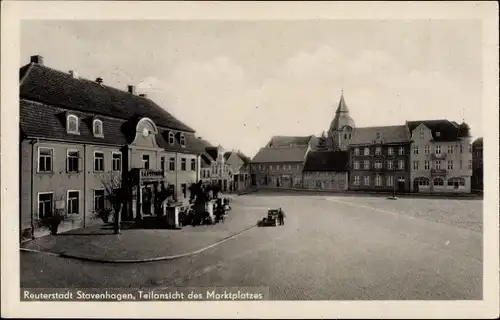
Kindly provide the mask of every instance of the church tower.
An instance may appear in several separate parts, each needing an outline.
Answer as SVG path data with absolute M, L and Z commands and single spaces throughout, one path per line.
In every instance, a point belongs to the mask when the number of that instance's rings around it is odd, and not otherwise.
M 348 109 L 344 99 L 343 92 L 342 92 L 338 106 L 333 121 L 332 121 L 327 135 L 328 141 L 328 146 L 330 150 L 341 150 L 345 151 L 350 143 L 352 136 L 353 131 L 355 127 L 355 123 L 349 114 L 349 109 Z

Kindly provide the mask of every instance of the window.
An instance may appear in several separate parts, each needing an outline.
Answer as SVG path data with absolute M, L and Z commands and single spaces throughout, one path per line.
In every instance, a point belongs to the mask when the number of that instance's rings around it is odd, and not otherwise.
M 370 176 L 364 176 L 364 185 L 369 185 L 370 183 Z
M 423 128 L 421 128 L 420 131 L 420 139 L 423 140 L 425 139 L 425 132 Z
M 68 150 L 67 153 L 67 159 L 66 168 L 67 172 L 71 172 L 70 173 L 79 171 L 79 154 L 78 150 Z
M 424 168 L 425 170 L 429 170 L 430 168 L 430 161 L 426 160 L 424 160 Z
M 448 148 L 448 152 L 449 154 L 453 154 L 453 145 L 449 145 Z
M 433 182 L 434 186 L 444 186 L 444 180 L 440 178 L 435 178 Z
M 79 191 L 68 191 L 67 204 L 67 214 L 79 214 Z
M 386 181 L 387 186 L 393 186 L 393 182 L 394 178 L 393 176 L 387 176 Z
M 165 171 L 165 158 L 166 157 L 162 156 L 160 158 L 160 169 L 161 171 Z
M 400 170 L 404 169 L 404 160 L 399 160 L 398 163 L 398 169 L 402 169 Z
M 400 147 L 399 150 L 399 155 L 404 155 L 404 147 Z
M 104 154 L 101 152 L 94 152 L 94 171 L 96 172 L 100 172 L 104 171 Z
M 419 161 L 413 161 L 413 170 L 418 170 L 419 168 Z
M 187 185 L 185 184 L 181 184 L 181 188 L 182 192 L 184 198 L 187 198 Z
M 375 163 L 375 168 L 377 169 L 381 169 L 382 167 L 382 160 L 376 160 Z
M 187 146 L 186 145 L 186 139 L 184 135 L 182 133 L 180 136 L 180 145 L 183 147 Z
M 441 170 L 441 160 L 436 160 L 435 163 L 435 169 L 437 170 Z
M 73 115 L 68 115 L 67 118 L 67 132 L 70 133 L 75 134 L 79 134 L 79 121 L 77 116 Z
M 278 163 L 276 166 L 276 170 L 279 171 L 280 171 L 280 166 Z
M 360 166 L 359 161 L 355 161 L 354 164 L 354 169 L 358 170 Z
M 437 131 L 439 132 L 436 132 L 436 137 L 441 137 L 441 132 Z
M 452 170 L 453 168 L 453 162 L 454 161 L 450 160 L 447 162 L 447 166 L 448 170 Z
M 175 171 L 175 159 L 176 158 L 173 157 L 169 158 L 169 171 Z
M 121 171 L 121 153 L 113 153 L 112 156 L 112 170 L 115 171 Z
M 360 149 L 359 148 L 355 148 L 354 151 L 354 153 L 357 157 L 360 153 Z
M 387 163 L 387 168 L 389 169 L 393 169 L 393 160 L 388 160 Z
M 429 186 L 429 180 L 425 178 L 418 178 L 414 180 L 419 186 Z
M 38 195 L 38 215 L 39 219 L 50 217 L 53 215 L 53 193 L 41 193 L 39 194 Z
M 459 149 L 460 151 L 458 152 L 463 153 L 463 145 L 461 144 L 459 145 Z
M 186 171 L 186 158 L 181 158 L 181 171 Z
M 375 181 L 375 185 L 377 186 L 381 186 L 382 184 L 382 177 L 380 175 L 376 175 Z
M 472 153 L 472 144 L 469 144 L 468 147 L 468 152 L 471 153 Z
M 381 137 L 381 136 L 380 132 L 376 132 L 376 138 L 378 141 Z
M 103 124 L 101 120 L 97 120 L 97 119 L 93 121 L 93 132 L 94 136 L 101 137 L 103 136 Z
M 435 148 L 435 153 L 437 154 L 441 154 L 441 146 L 440 145 L 436 145 Z
M 273 169 L 273 165 L 271 165 L 273 164 L 269 165 L 269 169 L 272 170 Z
M 105 205 L 104 206 L 105 200 L 105 195 L 104 190 L 94 190 L 94 212 L 99 212 L 99 211 L 104 209 Z
M 393 155 L 394 153 L 393 147 L 389 147 L 388 150 L 388 155 Z
M 375 154 L 376 155 L 381 155 L 381 147 L 376 147 Z
M 300 169 L 300 165 L 297 165 L 296 167 L 299 172 Z
M 464 169 L 463 168 L 463 162 L 464 161 L 460 160 L 460 170 Z
M 292 166 L 290 163 L 288 166 L 288 170 L 291 171 L 292 170 Z
M 191 159 L 191 169 L 192 171 L 196 171 L 196 159 Z
M 53 156 L 53 150 L 48 148 L 38 148 L 39 152 L 38 169 L 39 172 L 52 172 L 53 170 L 52 160 Z
M 175 138 L 175 137 L 173 132 L 169 132 L 168 136 L 168 140 L 169 144 L 174 144 Z
M 413 154 L 418 155 L 419 153 L 419 146 L 417 145 L 413 145 Z
M 353 184 L 355 185 L 359 185 L 360 183 L 360 177 L 358 176 L 354 176 Z
M 150 156 L 148 155 L 142 155 L 142 167 L 145 169 L 150 169 Z
M 370 151 L 369 148 L 364 148 L 364 155 L 370 155 Z
M 425 154 L 430 154 L 430 146 L 428 145 L 426 145 L 424 151 Z
M 468 163 L 468 170 L 472 170 L 472 160 L 469 160 Z
M 347 139 L 347 133 L 344 133 L 344 139 Z
M 370 168 L 370 164 L 368 160 L 365 160 L 364 163 L 364 169 L 369 169 Z

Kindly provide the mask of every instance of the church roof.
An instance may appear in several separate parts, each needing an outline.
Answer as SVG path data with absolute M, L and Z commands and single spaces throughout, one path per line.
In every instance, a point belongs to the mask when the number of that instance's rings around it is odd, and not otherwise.
M 345 100 L 343 94 L 342 94 L 340 99 L 339 104 L 337 108 L 336 113 L 342 113 L 340 112 L 346 113 L 350 112 L 349 111 L 345 102 Z
M 355 128 L 355 124 L 353 119 L 351 118 L 349 114 L 349 110 L 347 107 L 343 94 L 342 94 L 336 111 L 335 116 L 331 123 L 330 127 L 330 131 L 338 131 L 342 129 L 343 127 L 348 126 L 352 128 Z

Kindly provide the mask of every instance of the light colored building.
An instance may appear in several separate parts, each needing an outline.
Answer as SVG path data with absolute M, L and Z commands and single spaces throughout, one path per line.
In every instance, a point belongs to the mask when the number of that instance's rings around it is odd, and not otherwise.
M 241 152 L 232 150 L 234 151 L 229 151 L 224 154 L 225 162 L 229 167 L 230 177 L 231 179 L 229 185 L 230 185 L 229 190 L 231 192 L 241 192 L 247 190 L 250 186 L 250 159 Z
M 191 146 L 196 139 L 193 129 L 184 124 L 147 97 L 136 94 L 134 86 L 128 86 L 127 90 L 121 90 L 107 86 L 100 77 L 94 81 L 78 78 L 74 72 L 62 72 L 46 67 L 41 56 L 31 56 L 31 62 L 20 69 L 20 226 L 22 238 L 30 238 L 48 233 L 38 228 L 39 219 L 52 216 L 58 208 L 64 210 L 68 217 L 61 227 L 61 231 L 88 226 L 96 222 L 95 213 L 107 205 L 105 191 L 107 184 L 126 193 L 121 219 L 129 220 L 159 213 L 158 191 L 170 188 L 176 201 L 186 203 L 189 197 L 188 186 L 200 178 L 200 154 Z
M 454 193 L 471 193 L 472 162 L 472 149 L 471 138 L 469 132 L 469 127 L 466 123 L 458 124 L 456 122 L 445 120 L 428 120 L 426 121 L 407 121 L 406 125 L 411 133 L 411 170 L 412 192 L 419 192 Z
M 334 191 L 343 191 L 347 190 L 349 185 L 348 176 L 349 153 L 346 151 L 310 151 L 307 156 L 303 171 L 303 188 L 308 189 L 314 189 Z

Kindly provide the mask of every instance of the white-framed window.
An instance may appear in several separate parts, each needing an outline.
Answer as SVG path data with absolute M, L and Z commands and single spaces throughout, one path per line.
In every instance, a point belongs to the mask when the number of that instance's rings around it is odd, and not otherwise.
M 66 171 L 69 173 L 74 173 L 79 171 L 79 164 L 80 160 L 79 156 L 79 152 L 78 150 L 68 149 L 67 152 L 66 167 Z
M 168 140 L 169 144 L 172 144 L 170 145 L 174 144 L 175 140 L 175 136 L 173 132 L 171 130 L 168 135 Z
M 433 182 L 434 186 L 444 186 L 444 180 L 441 178 L 435 178 Z
M 269 169 L 272 170 L 273 170 L 273 165 L 271 165 L 273 164 L 269 165 Z
M 375 160 L 375 161 L 374 165 L 376 169 L 381 169 L 382 167 L 382 160 Z
M 393 186 L 394 181 L 394 177 L 392 176 L 387 176 L 386 178 L 386 182 L 387 186 Z
M 404 155 L 404 150 L 405 152 L 404 147 L 400 147 L 399 150 L 399 155 Z
M 370 176 L 364 176 L 364 185 L 370 185 Z
M 382 177 L 380 175 L 376 175 L 375 180 L 375 185 L 378 186 L 382 186 Z
M 196 171 L 196 159 L 191 159 L 191 169 L 192 171 Z
M 53 172 L 53 149 L 51 148 L 39 147 L 38 150 L 38 172 Z
M 96 152 L 98 151 L 94 152 L 94 171 L 96 172 L 100 172 L 104 171 L 104 153 L 102 152 Z
M 279 171 L 280 171 L 280 166 L 278 163 L 276 166 L 276 170 Z
M 468 169 L 469 171 L 472 170 L 472 160 L 469 160 L 468 163 Z
M 423 128 L 421 128 L 420 131 L 420 140 L 424 140 L 425 138 L 425 132 Z
M 419 153 L 419 146 L 417 145 L 413 145 L 413 154 L 418 155 Z
M 181 133 L 180 138 L 180 145 L 183 147 L 187 146 L 186 145 L 186 139 L 183 133 L 182 135 Z
M 364 155 L 370 155 L 370 150 L 367 146 L 365 149 L 364 147 Z
M 146 169 L 150 169 L 150 155 L 146 154 L 143 154 L 142 157 L 142 168 Z
M 413 161 L 413 170 L 418 170 L 419 168 L 419 161 Z
M 448 170 L 452 170 L 453 168 L 453 160 L 448 160 L 447 163 L 447 168 Z
M 75 134 L 79 134 L 79 120 L 77 116 L 75 115 L 71 115 L 71 114 L 67 116 L 67 133 Z
M 393 169 L 393 160 L 387 160 L 387 168 L 389 169 Z
M 381 153 L 381 147 L 376 147 L 375 151 L 375 155 L 381 155 L 382 151 Z
M 288 170 L 291 171 L 292 170 L 292 166 L 290 163 L 288 166 Z
M 122 160 L 122 154 L 117 152 L 113 152 L 112 155 L 112 170 L 115 171 L 121 171 L 122 165 L 121 166 Z
M 175 171 L 175 157 L 170 157 L 169 160 L 169 171 Z
M 453 154 L 453 145 L 448 145 L 448 152 L 447 150 L 448 154 Z
M 97 212 L 104 209 L 105 207 L 105 191 L 102 189 L 96 189 L 98 190 L 94 190 L 94 194 L 93 199 L 94 197 L 94 212 Z
M 369 160 L 364 160 L 364 169 L 370 169 L 370 164 Z
M 399 160 L 398 163 L 398 169 L 402 169 L 400 170 L 404 169 L 404 160 Z
M 435 163 L 435 168 L 436 170 L 440 170 L 441 168 L 441 160 L 436 160 Z
M 355 149 L 354 147 L 354 153 L 357 157 L 360 153 L 360 150 L 357 146 Z
M 394 150 L 393 147 L 388 147 L 388 155 L 393 155 L 394 154 Z
M 436 132 L 436 137 L 441 137 L 441 132 L 437 131 L 439 132 Z
M 426 145 L 424 149 L 424 153 L 426 154 L 430 154 L 430 146 L 428 145 Z
M 160 169 L 161 171 L 165 171 L 165 158 L 166 157 L 162 156 L 160 158 Z
M 441 154 L 441 145 L 436 145 L 435 148 L 435 153 L 437 154 Z
M 67 209 L 67 214 L 73 215 L 74 214 L 79 214 L 79 197 L 80 191 L 76 190 L 68 190 L 67 195 L 67 204 L 66 211 Z
M 296 168 L 298 172 L 300 169 L 300 165 L 297 164 Z
M 359 169 L 360 165 L 359 161 L 354 161 L 354 169 L 357 170 Z
M 94 136 L 99 137 L 103 137 L 103 124 L 101 120 L 97 119 L 96 118 L 93 122 L 93 132 Z
M 359 185 L 360 183 L 360 177 L 358 176 L 354 176 L 353 179 L 353 184 L 355 185 Z
M 54 200 L 53 192 L 41 192 L 43 193 L 38 193 L 38 218 L 41 219 L 45 218 L 50 217 L 53 215 Z
M 426 160 L 424 160 L 424 170 L 429 170 L 430 168 L 430 161 Z
M 186 158 L 181 158 L 181 171 L 186 171 L 187 167 L 186 169 Z M 220 171 L 220 168 L 219 169 Z

